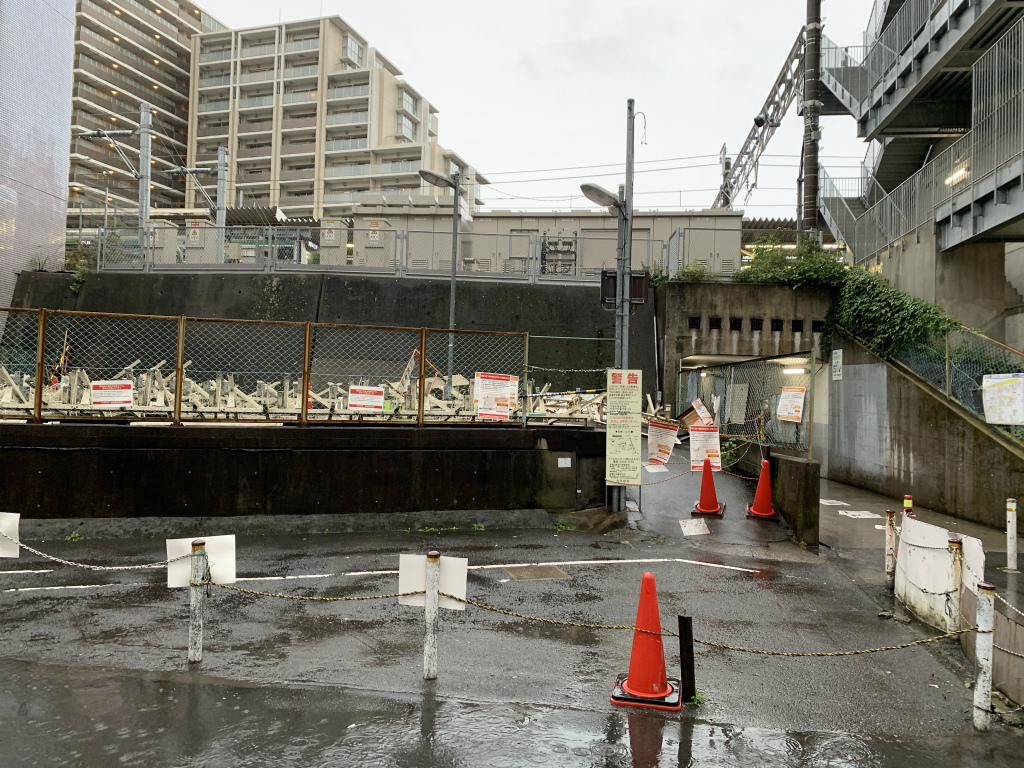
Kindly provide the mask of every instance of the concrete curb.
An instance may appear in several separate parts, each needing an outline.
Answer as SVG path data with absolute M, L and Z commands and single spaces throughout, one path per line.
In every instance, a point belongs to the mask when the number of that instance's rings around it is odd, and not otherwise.
M 523 509 L 519 510 L 467 510 L 402 513 L 329 514 L 276 516 L 264 515 L 201 517 L 103 518 L 33 520 L 22 517 L 20 523 L 21 538 L 27 542 L 63 537 L 76 532 L 89 539 L 120 538 L 170 538 L 205 535 L 235 534 L 239 535 L 310 534 L 322 533 L 327 529 L 334 533 L 413 531 L 428 527 L 437 529 L 455 527 L 471 531 L 473 523 L 481 523 L 489 530 L 516 529 L 544 529 L 552 527 L 552 518 L 544 509 Z

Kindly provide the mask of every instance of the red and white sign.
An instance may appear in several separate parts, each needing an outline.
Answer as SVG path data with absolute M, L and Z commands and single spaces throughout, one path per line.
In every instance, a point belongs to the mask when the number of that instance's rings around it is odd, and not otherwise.
M 806 390 L 804 387 L 783 387 L 779 399 L 776 413 L 776 417 L 782 421 L 797 422 L 801 422 Z
M 713 471 L 720 471 L 722 467 L 719 428 L 715 426 L 694 425 L 690 427 L 690 453 L 691 471 L 698 471 L 702 470 L 705 458 L 710 459 Z
M 706 425 L 710 425 L 714 423 L 714 418 L 708 410 L 700 398 L 696 398 L 691 404 L 703 423 Z
M 477 414 L 481 419 L 509 421 L 511 410 L 515 407 L 518 385 L 518 377 L 510 375 L 476 372 L 474 383 L 474 402 L 477 408 Z
M 91 401 L 94 408 L 110 409 L 134 406 L 133 391 L 133 383 L 129 380 L 115 380 L 113 381 L 92 381 L 91 386 Z
M 676 442 L 678 427 L 674 424 L 652 420 L 649 424 L 648 437 L 648 464 L 658 464 L 663 465 L 669 462 Z
M 384 401 L 385 389 L 376 387 L 350 386 L 349 390 L 348 405 L 351 410 L 382 413 L 384 408 Z

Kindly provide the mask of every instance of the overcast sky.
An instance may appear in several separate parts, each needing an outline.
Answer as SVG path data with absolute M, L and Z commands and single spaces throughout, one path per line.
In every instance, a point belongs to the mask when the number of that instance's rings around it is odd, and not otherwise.
M 493 187 L 484 197 L 492 208 L 534 209 L 569 208 L 592 207 L 579 193 L 580 181 L 592 180 L 614 190 L 622 180 L 622 166 L 578 168 L 624 162 L 626 98 L 633 97 L 646 118 L 646 144 L 642 117 L 637 119 L 636 207 L 644 209 L 698 209 L 711 206 L 721 180 L 717 153 L 725 142 L 732 156 L 739 150 L 805 19 L 805 0 L 736 0 L 726 3 L 667 0 L 519 0 L 515 3 L 450 0 L 340 3 L 329 0 L 200 0 L 203 7 L 231 28 L 339 14 L 403 71 L 406 79 L 440 110 L 440 141 L 489 177 Z M 795 181 L 803 127 L 793 107 L 774 138 L 761 165 L 757 189 L 743 208 L 750 218 L 795 216 Z M 857 137 L 853 118 L 824 118 L 823 161 L 834 177 L 856 176 L 866 147 Z M 859 44 L 871 7 L 870 0 L 824 0 L 825 34 L 841 45 Z

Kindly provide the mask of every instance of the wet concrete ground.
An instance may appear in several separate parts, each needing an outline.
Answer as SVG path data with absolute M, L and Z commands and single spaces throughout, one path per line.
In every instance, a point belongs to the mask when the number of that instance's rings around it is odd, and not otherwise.
M 164 572 L 97 573 L 61 568 L 27 556 L 0 564 L 0 571 L 52 570 L 48 573 L 0 573 L 0 607 L 5 625 L 0 653 L 0 752 L 2 765 L 145 766 L 428 766 L 913 765 L 1020 765 L 1024 732 L 997 724 L 993 733 L 978 735 L 970 730 L 969 671 L 954 662 L 960 649 L 953 643 L 854 657 L 799 659 L 755 656 L 697 646 L 698 687 L 707 702 L 675 714 L 614 707 L 607 702 L 613 678 L 628 667 L 631 633 L 539 624 L 475 609 L 441 612 L 439 681 L 422 682 L 422 609 L 398 606 L 394 600 L 330 603 L 287 601 L 216 590 L 208 614 L 204 661 L 190 669 L 186 662 L 187 594 L 163 586 Z M 694 616 L 697 638 L 775 650 L 832 651 L 903 643 L 930 631 L 881 619 L 870 564 L 881 557 L 862 521 L 823 513 L 823 540 L 836 546 L 813 554 L 791 543 L 779 525 L 744 519 L 742 509 L 754 486 L 738 477 L 716 476 L 727 517 L 709 521 L 710 535 L 683 538 L 678 521 L 688 519 L 700 478 L 688 475 L 643 490 L 642 507 L 650 532 L 622 531 L 606 536 L 548 529 L 250 536 L 238 540 L 239 577 L 317 575 L 314 579 L 243 582 L 240 587 L 313 596 L 364 595 L 398 591 L 394 574 L 343 574 L 395 569 L 399 552 L 441 551 L 469 558 L 471 565 L 606 560 L 666 560 L 670 561 L 561 564 L 571 580 L 515 581 L 499 568 L 470 571 L 469 598 L 526 614 L 589 623 L 631 624 L 642 572 L 655 572 L 665 627 L 680 613 Z M 36 543 L 46 551 L 95 564 L 162 560 L 162 540 L 90 538 Z M 678 669 L 678 647 L 666 639 L 669 675 Z M 830 497 L 861 502 L 850 489 L 830 487 Z M 86 588 L 10 591 L 72 585 Z

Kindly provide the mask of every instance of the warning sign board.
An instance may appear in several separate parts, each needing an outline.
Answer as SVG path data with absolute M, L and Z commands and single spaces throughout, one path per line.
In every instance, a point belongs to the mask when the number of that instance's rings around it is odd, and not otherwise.
M 722 470 L 719 427 L 715 426 L 695 425 L 690 428 L 690 455 L 691 471 L 702 471 L 705 459 L 710 459 L 713 472 Z
M 133 383 L 129 380 L 115 380 L 111 381 L 91 381 L 91 401 L 94 408 L 111 409 L 134 406 L 133 393 Z
M 376 387 L 356 386 L 350 386 L 349 393 L 348 405 L 351 410 L 370 412 L 382 413 L 384 409 L 384 400 L 385 392 L 383 388 Z
M 801 422 L 805 396 L 806 392 L 806 388 L 802 387 L 783 387 L 779 399 L 776 414 L 777 418 L 782 421 L 797 422 Z

